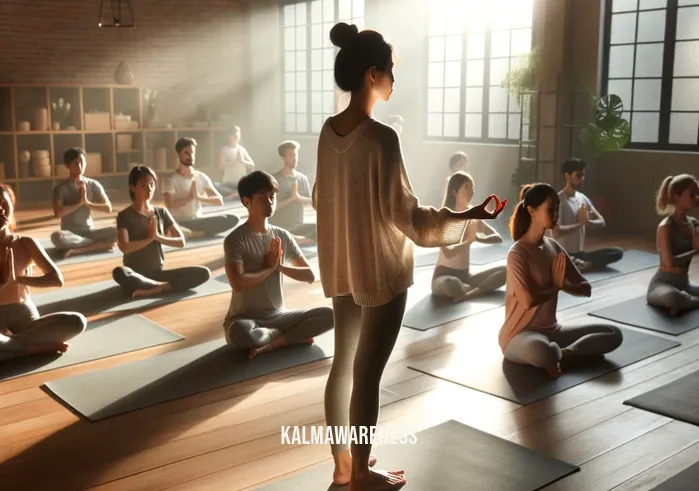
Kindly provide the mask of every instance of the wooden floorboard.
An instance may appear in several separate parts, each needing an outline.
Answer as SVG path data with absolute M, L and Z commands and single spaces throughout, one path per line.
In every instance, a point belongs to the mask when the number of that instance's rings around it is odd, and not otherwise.
M 80 419 L 41 388 L 45 382 L 143 359 L 221 337 L 221 324 L 229 303 L 228 293 L 157 307 L 141 314 L 184 337 L 183 341 L 2 382 L 0 392 L 0 490 L 178 490 L 247 490 L 329 460 L 329 449 L 323 446 L 281 445 L 280 428 L 288 425 L 311 426 L 324 424 L 324 388 L 331 361 L 324 360 L 93 423 Z M 498 329 L 504 310 L 500 308 L 424 332 L 403 328 L 382 380 L 381 421 L 418 430 L 453 419 L 577 465 L 583 470 L 545 489 L 556 490 L 647 490 L 699 460 L 699 428 L 623 405 L 623 401 L 699 369 L 699 330 L 676 337 L 683 345 L 525 407 L 407 369 L 409 363 L 418 359 L 442 360 L 458 353 L 458 347 L 488 329 Z M 596 295 L 594 302 L 561 312 L 560 319 L 568 319 L 643 293 L 654 270 L 648 270 L 594 284 Z M 62 267 L 67 287 L 109 279 L 119 259 Z M 217 273 L 223 268 L 221 245 L 166 254 L 168 267 L 207 263 Z M 317 283 L 309 285 L 286 283 L 286 303 L 290 308 L 329 305 Z M 653 250 L 653 237 L 619 237 L 596 240 L 598 244 Z M 35 237 L 46 236 L 58 222 L 53 221 L 28 232 Z M 41 216 L 42 210 L 24 212 L 27 218 Z

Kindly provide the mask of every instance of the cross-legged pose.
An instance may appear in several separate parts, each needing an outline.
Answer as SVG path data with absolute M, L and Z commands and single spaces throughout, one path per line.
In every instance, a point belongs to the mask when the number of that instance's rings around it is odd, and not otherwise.
M 237 189 L 238 183 L 241 178 L 253 171 L 255 166 L 254 162 L 245 148 L 240 144 L 241 136 L 241 132 L 240 127 L 235 126 L 228 132 L 226 144 L 221 148 L 219 156 L 219 167 L 224 171 L 221 184 L 216 187 L 225 199 L 236 199 L 239 195 Z
M 175 148 L 180 162 L 178 168 L 165 179 L 162 190 L 165 200 L 166 206 L 177 221 L 187 238 L 194 238 L 211 237 L 234 228 L 239 223 L 239 218 L 232 214 L 226 214 L 207 216 L 202 216 L 202 204 L 209 205 L 223 205 L 223 199 L 208 176 L 204 173 L 194 169 L 197 143 L 193 138 L 181 138 L 176 143 Z
M 558 295 L 560 291 L 579 296 L 591 296 L 591 288 L 570 257 L 555 240 L 545 235 L 546 231 L 556 226 L 560 202 L 556 191 L 548 184 L 539 183 L 522 189 L 519 203 L 512 216 L 510 228 L 514 243 L 507 256 L 507 270 L 505 320 L 499 335 L 499 343 L 506 359 L 512 362 L 530 365 L 546 370 L 552 377 L 556 377 L 569 366 L 599 358 L 619 347 L 622 342 L 622 333 L 617 327 L 605 323 L 559 324 L 556 314 Z
M 307 283 L 313 283 L 315 279 L 313 272 L 291 234 L 284 229 L 268 224 L 268 218 L 274 215 L 278 185 L 272 176 L 261 171 L 255 171 L 239 181 L 239 194 L 249 213 L 247 221 L 230 233 L 224 243 L 226 273 L 233 291 L 228 314 L 224 322 L 224 330 L 228 344 L 234 349 L 247 349 L 251 358 L 262 352 L 270 351 L 289 344 L 310 343 L 315 337 L 333 328 L 333 313 L 330 307 L 291 310 L 285 308 L 282 288 L 283 276 Z
M 699 308 L 699 285 L 690 282 L 688 272 L 691 261 L 699 250 L 699 221 L 687 214 L 699 205 L 699 184 L 694 176 L 685 174 L 664 179 L 657 194 L 657 209 L 660 214 L 672 213 L 662 220 L 657 229 L 657 246 L 660 257 L 660 266 L 650 282 L 647 293 L 647 301 L 649 305 L 667 309 L 672 316 L 688 310 Z
M 82 314 L 75 312 L 61 312 L 40 316 L 29 294 L 29 288 L 47 288 L 63 286 L 63 278 L 60 271 L 37 241 L 32 238 L 13 233 L 15 223 L 14 218 L 15 197 L 11 189 L 4 185 L 0 185 L 0 362 L 14 358 L 43 353 L 60 353 L 68 351 L 67 341 L 82 333 L 86 329 L 87 321 Z M 34 264 L 44 274 L 40 276 L 32 276 Z
M 153 170 L 145 166 L 138 166 L 131 169 L 129 176 L 129 191 L 133 204 L 120 212 L 117 217 L 118 246 L 124 254 L 123 266 L 113 269 L 113 278 L 126 294 L 134 298 L 154 295 L 166 292 L 182 292 L 196 287 L 209 280 L 211 273 L 208 268 L 201 266 L 186 267 L 168 270 L 164 269 L 164 260 L 163 245 L 182 249 L 186 241 L 181 230 L 167 209 L 151 204 L 157 181 L 157 176 Z
M 308 178 L 297 170 L 298 162 L 298 152 L 300 145 L 294 141 L 285 141 L 279 145 L 278 152 L 283 162 L 283 168 L 273 175 L 279 185 L 279 201 L 276 214 L 271 218 L 270 223 L 283 228 L 291 232 L 297 242 L 302 246 L 315 244 L 316 234 L 316 223 L 304 223 L 304 212 L 306 204 L 311 204 L 311 191 Z
M 102 185 L 97 181 L 84 176 L 86 165 L 86 156 L 83 148 L 75 147 L 67 150 L 64 154 L 64 164 L 69 172 L 69 177 L 57 184 L 53 191 L 53 211 L 55 216 L 61 218 L 61 230 L 53 233 L 50 240 L 65 258 L 71 255 L 110 250 L 116 245 L 116 227 L 110 227 L 98 229 L 94 227 L 92 216 L 92 210 L 107 213 L 112 212 L 112 205 Z
M 450 298 L 455 302 L 460 302 L 481 294 L 490 292 L 505 285 L 506 279 L 506 269 L 505 265 L 486 268 L 476 273 L 470 272 L 470 247 L 472 243 L 477 242 L 486 244 L 501 243 L 503 238 L 483 220 L 470 220 L 467 225 L 460 243 L 456 245 L 441 247 L 432 282 L 432 293 L 437 296 Z M 474 195 L 474 180 L 468 173 L 457 171 L 449 180 L 446 197 L 443 207 L 459 212 L 468 210 Z
M 484 203 L 463 212 L 421 206 L 413 191 L 404 163 L 399 137 L 394 129 L 375 120 L 372 115 L 376 100 L 388 101 L 393 89 L 393 49 L 378 32 L 365 30 L 358 34 L 357 27 L 339 23 L 330 31 L 330 40 L 341 49 L 336 57 L 334 72 L 337 85 L 351 96 L 348 108 L 324 122 L 319 138 L 316 180 L 313 190 L 313 204 L 318 216 L 317 238 L 321 279 L 324 295 L 333 299 L 335 326 L 335 352 L 325 394 L 326 424 L 334 428 L 351 426 L 358 434 L 377 424 L 381 377 L 400 330 L 406 305 L 407 290 L 413 283 L 413 243 L 427 247 L 438 247 L 460 243 L 468 219 L 492 219 L 500 213 L 506 203 L 491 195 Z M 399 489 L 406 481 L 402 471 L 383 472 L 370 469 L 371 443 L 353 442 L 351 448 L 339 442 L 331 448 L 335 463 L 333 482 L 338 485 L 349 484 L 349 491 L 376 491 Z M 490 213 L 485 207 L 493 200 L 497 201 L 495 211 Z
M 580 191 L 585 181 L 587 164 L 582 159 L 569 159 L 562 165 L 561 170 L 566 182 L 565 188 L 558 193 L 560 201 L 559 220 L 552 234 L 570 256 L 574 258 L 581 271 L 599 269 L 622 259 L 623 255 L 623 249 L 616 247 L 589 250 L 585 249 L 585 234 L 587 226 L 605 226 L 605 221 L 601 214 L 597 211 L 588 197 Z

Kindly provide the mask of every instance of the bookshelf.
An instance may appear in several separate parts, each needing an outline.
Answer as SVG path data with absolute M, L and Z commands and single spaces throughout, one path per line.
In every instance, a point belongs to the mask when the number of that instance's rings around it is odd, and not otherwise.
M 217 152 L 224 142 L 226 127 L 212 125 L 207 121 L 192 121 L 179 127 L 160 125 L 155 127 L 147 121 L 145 90 L 137 87 L 113 85 L 17 84 L 0 84 L 0 181 L 11 185 L 15 192 L 21 209 L 50 202 L 54 185 L 68 174 L 62 160 L 64 151 L 73 146 L 81 146 L 87 153 L 86 175 L 100 181 L 106 188 L 127 191 L 126 177 L 134 164 L 144 164 L 163 174 L 171 171 L 176 163 L 175 142 L 182 137 L 194 137 L 197 142 L 197 167 L 207 172 L 216 172 Z

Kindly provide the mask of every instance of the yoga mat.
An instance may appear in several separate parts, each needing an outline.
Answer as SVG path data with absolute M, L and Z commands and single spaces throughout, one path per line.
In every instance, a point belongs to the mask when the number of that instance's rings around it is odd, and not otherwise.
M 244 214 L 247 215 L 247 210 L 240 200 L 236 199 L 229 201 L 225 201 L 223 205 L 217 206 L 211 206 L 207 205 L 203 206 L 201 211 L 203 215 L 209 215 L 226 212 L 231 212 L 236 215 Z
M 659 261 L 658 254 L 653 254 L 648 252 L 631 249 L 624 251 L 624 257 L 619 261 L 612 264 L 605 268 L 597 270 L 582 273 L 590 283 L 604 280 L 659 266 Z
M 88 322 L 85 332 L 69 341 L 70 347 L 66 354 L 50 354 L 25 357 L 6 361 L 0 364 L 0 380 L 5 380 L 73 365 L 178 341 L 184 338 L 139 315 L 131 315 L 114 319 L 103 319 L 93 322 Z
M 696 491 L 699 486 L 699 463 L 695 463 L 652 489 L 651 491 Z
M 624 402 L 624 404 L 671 418 L 683 422 L 699 426 L 699 371 L 695 371 L 668 384 L 642 394 Z
M 506 259 L 507 254 L 513 243 L 509 240 L 505 240 L 503 243 L 471 247 L 470 254 L 470 263 L 473 265 L 482 265 Z M 419 267 L 434 266 L 438 259 L 439 253 L 439 249 L 421 251 L 414 256 L 414 267 Z
M 543 454 L 452 420 L 416 433 L 413 440 L 375 446 L 376 455 L 381 469 L 404 469 L 407 482 L 401 491 L 451 491 L 462 490 L 495 491 L 535 491 L 578 471 L 579 467 L 557 460 Z M 333 463 L 329 462 L 304 472 L 256 489 L 263 491 L 323 491 L 346 490 L 347 486 L 336 486 L 332 484 Z
M 646 296 L 642 295 L 620 303 L 590 312 L 592 316 L 653 331 L 674 335 L 678 335 L 699 328 L 699 310 L 688 311 L 673 317 L 665 310 L 647 305 Z
M 83 374 L 47 383 L 45 387 L 79 413 L 94 421 L 240 382 L 311 362 L 331 357 L 333 353 L 333 331 L 317 336 L 315 345 L 294 345 L 270 352 L 249 360 L 246 351 L 232 352 L 223 338 L 153 357 L 98 371 Z
M 125 295 L 119 286 L 113 281 L 107 281 L 57 290 L 32 296 L 33 301 L 42 315 L 64 311 L 76 311 L 88 316 L 108 312 L 120 312 L 150 308 L 160 305 L 227 292 L 231 290 L 225 273 L 212 278 L 207 282 L 188 292 L 164 294 L 150 297 L 134 299 Z
M 53 245 L 50 238 L 42 238 L 38 241 L 57 265 L 66 265 L 97 261 L 108 259 L 121 258 L 123 255 L 116 245 L 111 251 L 73 255 L 67 258 L 63 258 L 58 250 Z M 189 250 L 214 245 L 220 244 L 223 251 L 223 243 L 228 232 L 226 233 L 217 235 L 209 238 L 195 239 L 187 239 L 185 243 L 185 247 L 182 249 L 166 246 L 162 247 L 165 253 L 180 250 Z
M 473 332 L 472 338 L 452 352 L 412 362 L 409 368 L 438 378 L 524 405 L 532 403 L 617 370 L 623 367 L 680 345 L 680 343 L 653 335 L 623 328 L 624 341 L 620 347 L 597 362 L 563 372 L 558 379 L 552 379 L 542 370 L 531 366 L 512 363 L 504 359 L 497 339 L 498 329 L 492 329 L 481 333 Z

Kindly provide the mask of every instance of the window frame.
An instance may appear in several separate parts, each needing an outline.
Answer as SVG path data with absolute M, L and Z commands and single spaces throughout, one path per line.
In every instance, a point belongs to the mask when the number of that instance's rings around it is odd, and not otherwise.
M 461 33 L 461 66 L 460 75 L 459 136 L 438 136 L 429 134 L 429 114 L 454 114 L 442 112 L 429 112 L 429 67 L 431 62 L 429 56 L 429 44 L 431 38 L 440 37 L 446 39 L 450 34 L 443 34 L 436 36 L 430 35 L 430 13 L 427 14 L 425 22 L 426 42 L 424 43 L 425 69 L 423 79 L 423 88 L 424 99 L 422 111 L 424 117 L 422 133 L 427 141 L 456 142 L 517 146 L 522 138 L 522 122 L 524 117 L 524 125 L 528 127 L 529 114 L 525 119 L 525 111 L 520 108 L 520 112 L 510 112 L 510 93 L 507 94 L 508 111 L 490 113 L 490 95 L 491 87 L 491 60 L 505 59 L 505 57 L 491 57 L 492 34 L 499 32 L 509 32 L 511 38 L 513 32 L 527 29 L 531 31 L 532 50 L 533 48 L 534 30 L 532 25 L 528 27 L 519 27 L 504 29 L 494 29 L 489 22 L 483 32 L 484 36 L 483 75 L 483 86 L 474 86 L 469 88 L 483 88 L 483 98 L 481 118 L 481 135 L 488 135 L 490 114 L 503 114 L 507 117 L 505 125 L 506 136 L 509 131 L 509 120 L 512 115 L 520 115 L 520 124 L 517 138 L 493 138 L 486 136 L 477 137 L 465 136 L 466 124 L 466 92 L 468 88 L 467 83 L 467 61 L 480 60 L 480 58 L 468 59 L 468 34 L 464 28 Z M 510 52 L 508 58 L 508 71 L 512 69 L 512 60 L 518 58 Z M 450 87 L 440 86 L 441 91 Z M 442 63 L 447 63 L 446 58 Z
M 295 136 L 315 136 L 319 132 L 313 130 L 313 115 L 318 113 L 313 111 L 312 82 L 313 67 L 312 62 L 313 51 L 312 44 L 312 10 L 311 5 L 314 0 L 278 0 L 279 24 L 280 35 L 279 46 L 282 67 L 280 81 L 280 109 L 281 117 L 280 130 L 282 135 Z M 306 53 L 306 89 L 307 99 L 306 103 L 307 131 L 287 131 L 286 126 L 286 120 L 287 114 L 292 114 L 286 112 L 286 55 L 284 15 L 285 7 L 299 4 L 306 4 L 306 45 L 304 49 Z M 339 17 L 341 0 L 333 0 L 333 20 L 330 22 L 334 25 L 341 21 L 348 21 Z M 336 85 L 333 79 L 333 111 L 337 113 L 342 92 Z M 367 0 L 361 0 L 363 4 L 363 15 L 359 17 L 351 17 L 350 22 L 357 18 L 361 18 L 363 27 L 366 17 L 366 6 Z M 337 55 L 339 48 L 333 46 L 333 55 Z M 293 115 L 299 115 L 296 110 Z M 325 48 L 320 47 L 321 51 Z M 295 71 L 292 73 L 301 73 Z M 321 73 L 325 72 L 324 68 Z
M 637 46 L 645 44 L 660 44 L 660 41 L 646 42 L 620 43 L 616 45 L 621 46 L 625 45 L 634 47 L 631 100 L 628 108 L 625 103 L 624 112 L 631 114 L 629 123 L 632 124 L 633 112 L 659 113 L 658 132 L 658 142 L 629 142 L 624 149 L 637 150 L 672 151 L 679 152 L 699 152 L 699 130 L 696 144 L 689 144 L 669 143 L 672 113 L 685 113 L 698 114 L 699 110 L 672 111 L 672 93 L 674 80 L 684 78 L 688 79 L 699 80 L 699 75 L 674 77 L 675 50 L 677 43 L 677 22 L 678 16 L 682 9 L 695 7 L 699 5 L 692 5 L 680 6 L 678 0 L 667 0 L 667 7 L 639 10 L 640 0 L 635 9 L 627 12 L 637 14 L 636 27 L 636 39 L 638 35 L 638 12 L 665 11 L 665 33 L 663 43 L 663 61 L 661 75 L 660 111 L 633 111 L 633 104 L 635 80 L 654 79 L 659 77 L 635 77 L 636 65 L 636 52 Z M 603 28 L 603 42 L 601 74 L 601 95 L 608 95 L 609 73 L 609 62 L 611 54 L 611 42 L 613 11 L 613 0 L 607 0 L 605 4 Z M 698 38 L 679 40 L 685 42 L 699 41 Z

